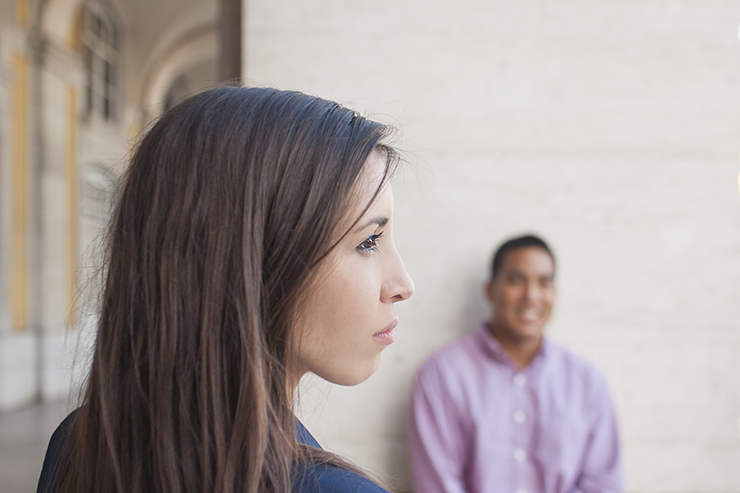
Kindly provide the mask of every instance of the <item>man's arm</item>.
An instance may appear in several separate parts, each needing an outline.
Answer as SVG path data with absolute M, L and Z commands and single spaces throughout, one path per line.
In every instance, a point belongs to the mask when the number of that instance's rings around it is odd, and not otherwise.
M 473 442 L 466 437 L 464 426 L 457 411 L 453 396 L 449 395 L 436 365 L 432 362 L 424 366 L 420 372 L 414 388 L 407 432 L 413 483 L 416 493 L 466 493 L 463 479 L 465 459 L 468 454 L 466 444 Z
M 598 384 L 593 403 L 590 409 L 591 432 L 588 447 L 585 452 L 583 465 L 574 493 L 621 493 L 623 489 L 623 481 L 621 463 L 618 427 L 612 401 L 606 383 L 599 374 Z

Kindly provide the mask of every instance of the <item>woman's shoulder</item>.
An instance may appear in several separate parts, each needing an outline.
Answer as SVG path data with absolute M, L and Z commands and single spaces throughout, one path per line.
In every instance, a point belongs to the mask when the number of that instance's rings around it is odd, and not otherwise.
M 298 469 L 294 478 L 293 493 L 388 493 L 387 491 L 369 480 L 351 471 L 327 464 L 310 464 Z M 52 435 L 43 464 L 37 491 L 43 493 L 56 491 L 56 474 L 62 458 L 62 451 L 68 436 L 70 427 L 77 411 L 73 411 L 59 426 Z M 320 448 L 319 444 L 306 428 L 296 419 L 298 440 L 307 445 Z
M 297 468 L 293 483 L 293 493 L 388 493 L 386 490 L 364 477 L 351 471 L 327 464 L 313 463 Z M 296 431 L 299 442 L 309 446 L 322 449 L 318 442 L 298 419 L 296 419 Z
M 37 492 L 42 493 L 52 492 L 56 491 L 56 475 L 61 461 L 62 451 L 66 442 L 72 422 L 77 411 L 74 411 L 66 417 L 53 433 L 46 452 L 37 488 Z
M 293 493 L 388 493 L 387 491 L 369 480 L 353 472 L 334 466 L 322 464 L 317 464 L 304 467 L 297 475 L 294 481 Z

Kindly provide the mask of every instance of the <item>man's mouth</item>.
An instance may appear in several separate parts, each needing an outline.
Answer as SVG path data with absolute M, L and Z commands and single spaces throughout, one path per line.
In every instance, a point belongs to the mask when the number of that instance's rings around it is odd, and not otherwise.
M 537 309 L 527 309 L 519 311 L 519 317 L 526 322 L 533 322 L 539 320 L 541 317 L 541 310 Z

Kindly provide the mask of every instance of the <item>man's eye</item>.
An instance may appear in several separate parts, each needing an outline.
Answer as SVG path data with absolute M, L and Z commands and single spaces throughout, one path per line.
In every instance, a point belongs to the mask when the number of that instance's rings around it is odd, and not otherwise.
M 377 250 L 377 240 L 382 236 L 383 232 L 372 235 L 366 239 L 359 245 L 358 245 L 357 249 L 364 252 Z

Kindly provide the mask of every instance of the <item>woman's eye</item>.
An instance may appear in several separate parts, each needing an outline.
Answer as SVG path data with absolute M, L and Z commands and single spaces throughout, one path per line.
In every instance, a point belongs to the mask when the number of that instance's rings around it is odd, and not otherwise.
M 372 235 L 363 241 L 357 248 L 359 250 L 364 252 L 377 250 L 377 240 L 381 237 L 383 233 L 382 232 Z

